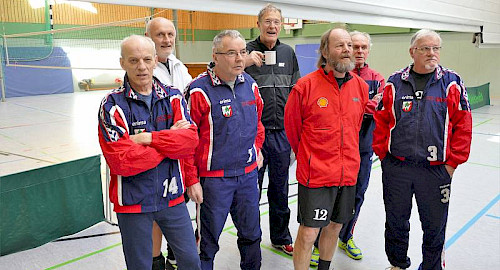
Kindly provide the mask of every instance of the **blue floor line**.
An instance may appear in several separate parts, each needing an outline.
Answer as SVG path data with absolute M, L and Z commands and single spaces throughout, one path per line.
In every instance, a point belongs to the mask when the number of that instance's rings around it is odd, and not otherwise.
M 500 216 L 490 215 L 491 214 L 486 214 L 486 216 L 498 219 L 500 219 Z
M 481 217 L 492 207 L 500 200 L 500 194 L 499 194 L 489 203 L 477 214 L 468 222 L 456 233 L 445 243 L 445 250 L 449 248 L 452 245 L 469 229 L 478 221 L 480 217 Z

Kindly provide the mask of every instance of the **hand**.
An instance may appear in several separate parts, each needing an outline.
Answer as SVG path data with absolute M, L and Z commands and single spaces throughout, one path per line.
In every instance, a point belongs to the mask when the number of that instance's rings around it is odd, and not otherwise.
M 187 192 L 189 197 L 196 203 L 199 204 L 203 203 L 203 191 L 200 183 L 199 182 L 187 188 Z
M 382 100 L 382 94 L 384 93 L 379 93 L 375 95 L 372 99 L 374 101 L 378 103 Z
M 448 173 L 450 176 L 450 178 L 452 178 L 455 170 L 456 169 L 452 167 L 452 166 L 445 164 L 445 168 Z
M 174 125 L 170 127 L 170 131 L 171 130 L 188 129 L 191 125 L 191 123 L 189 121 L 185 120 L 178 120 Z
M 261 67 L 263 63 L 264 55 L 262 52 L 256 51 L 252 51 L 250 54 L 249 53 L 245 59 L 245 67 L 247 67 L 251 66 L 255 64 L 256 66 Z
M 263 164 L 263 158 L 264 160 L 263 156 L 262 151 L 259 151 L 259 153 L 257 157 L 257 161 L 256 159 L 257 163 L 258 169 L 262 168 Z
M 141 133 L 134 135 L 130 135 L 130 139 L 135 143 L 140 145 L 144 145 L 146 146 L 151 144 L 152 140 L 152 134 L 149 132 L 141 132 Z
M 296 160 L 296 156 L 294 152 L 292 151 L 291 150 L 290 159 L 290 166 L 294 165 L 293 164 Z

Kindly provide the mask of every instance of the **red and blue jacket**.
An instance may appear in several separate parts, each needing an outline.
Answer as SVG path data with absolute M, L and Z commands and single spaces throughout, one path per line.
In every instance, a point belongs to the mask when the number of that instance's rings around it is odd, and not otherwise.
M 432 165 L 447 164 L 455 168 L 468 159 L 472 134 L 472 119 L 466 89 L 459 75 L 451 70 L 438 66 L 423 91 L 415 91 L 415 83 L 410 72 L 412 65 L 397 72 L 390 76 L 385 87 L 380 110 L 376 112 L 375 117 L 376 127 L 374 131 L 373 150 L 382 159 L 389 153 L 401 160 Z
M 198 171 L 189 174 L 194 178 L 201 177 L 228 177 L 239 176 L 252 171 L 257 167 L 256 158 L 264 141 L 264 127 L 261 122 L 263 103 L 259 93 L 257 84 L 246 72 L 237 76 L 235 81 L 234 90 L 217 76 L 212 69 L 214 63 L 211 63 L 206 71 L 191 82 L 186 93 L 192 119 L 197 124 L 200 142 L 196 150 L 194 164 Z
M 190 121 L 186 103 L 179 90 L 163 85 L 154 77 L 153 82 L 151 112 L 146 103 L 139 99 L 129 84 L 125 74 L 124 85 L 106 95 L 100 104 L 98 131 L 99 142 L 104 156 L 110 169 L 111 177 L 109 189 L 109 196 L 114 205 L 114 211 L 121 213 L 138 213 L 159 211 L 165 208 L 183 202 L 184 182 L 185 173 L 182 159 L 192 158 L 198 142 L 195 124 L 188 129 L 176 130 L 169 129 L 176 122 L 182 119 Z M 152 143 L 147 146 L 137 144 L 130 139 L 130 135 L 137 134 L 141 132 L 152 132 Z M 194 183 L 187 183 L 188 187 Z
M 383 76 L 379 73 L 371 68 L 365 63 L 363 67 L 355 68 L 352 73 L 354 73 L 362 78 L 367 83 L 369 87 L 368 92 L 368 102 L 365 108 L 365 113 L 363 117 L 363 120 L 359 135 L 359 148 L 361 153 L 370 152 L 372 151 L 373 132 L 375 125 L 373 118 L 378 102 L 374 100 L 372 100 L 377 93 L 382 93 L 385 85 L 385 81 Z

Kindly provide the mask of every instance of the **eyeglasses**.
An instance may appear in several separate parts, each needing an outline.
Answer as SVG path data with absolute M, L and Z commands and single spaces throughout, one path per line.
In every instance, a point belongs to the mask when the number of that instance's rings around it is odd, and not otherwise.
M 238 54 L 242 57 L 243 57 L 247 56 L 248 52 L 246 49 L 238 52 L 234 50 L 231 50 L 227 52 L 216 52 L 215 54 L 224 55 L 228 56 L 226 57 L 235 58 Z
M 281 21 L 279 20 L 266 20 L 262 23 L 266 26 L 269 26 L 274 23 L 274 25 L 279 26 L 281 25 Z
M 428 46 L 425 46 L 421 47 L 415 47 L 415 49 L 419 51 L 421 53 L 429 53 L 432 49 L 434 53 L 439 53 L 441 48 L 443 47 L 439 46 L 431 46 L 433 47 Z

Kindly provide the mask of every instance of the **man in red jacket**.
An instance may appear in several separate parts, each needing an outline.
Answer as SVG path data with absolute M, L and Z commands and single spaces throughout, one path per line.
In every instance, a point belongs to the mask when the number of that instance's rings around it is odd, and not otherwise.
M 285 108 L 285 130 L 291 146 L 297 158 L 297 169 L 296 176 L 299 183 L 298 192 L 298 220 L 300 224 L 295 244 L 293 261 L 296 270 L 308 269 L 311 255 L 311 249 L 321 227 L 322 229 L 319 244 L 320 258 L 318 270 L 329 269 L 342 225 L 353 217 L 357 175 L 360 163 L 359 148 L 359 132 L 368 98 L 368 86 L 363 79 L 351 72 L 354 67 L 352 41 L 348 32 L 340 28 L 328 30 L 321 38 L 320 49 L 321 56 L 318 61 L 318 70 L 300 79 L 292 90 Z

